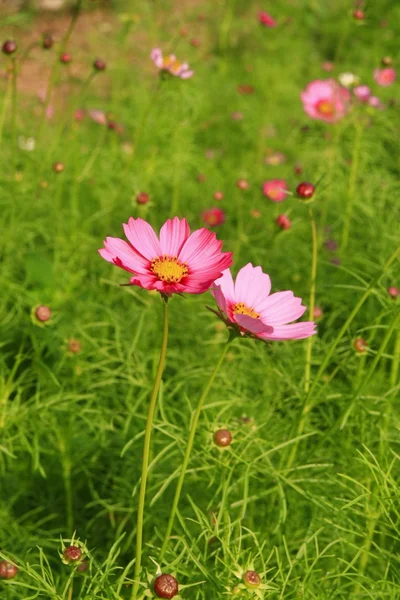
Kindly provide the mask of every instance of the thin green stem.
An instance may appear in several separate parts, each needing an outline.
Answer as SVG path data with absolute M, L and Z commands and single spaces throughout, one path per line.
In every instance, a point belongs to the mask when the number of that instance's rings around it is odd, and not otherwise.
M 141 480 L 140 484 L 138 508 L 136 536 L 136 556 L 133 587 L 131 600 L 136 600 L 139 589 L 143 539 L 143 530 L 144 510 L 150 451 L 151 435 L 157 399 L 165 364 L 168 339 L 168 306 L 167 299 L 163 298 L 163 337 L 158 367 L 149 405 L 145 433 L 143 454 Z
M 392 363 L 391 369 L 390 380 L 391 387 L 395 387 L 397 382 L 400 360 L 400 330 L 397 334 L 394 347 Z
M 175 494 L 165 535 L 158 562 L 162 561 L 166 551 L 173 526 L 179 502 L 184 481 L 194 441 L 200 415 L 205 401 L 219 371 L 229 348 L 235 336 L 231 335 L 224 346 L 219 359 L 199 400 L 194 414 L 192 420 L 187 444 L 182 466 L 176 489 Z
M 12 76 L 12 105 L 11 103 L 12 111 L 11 121 L 12 131 L 11 138 L 14 173 L 15 174 L 17 163 L 17 138 L 16 134 L 17 106 L 17 62 L 14 56 L 12 59 L 12 69 L 13 67 Z
M 346 250 L 349 240 L 350 228 L 353 211 L 356 188 L 359 166 L 361 143 L 364 126 L 363 122 L 359 120 L 356 125 L 356 132 L 352 156 L 352 160 L 350 174 L 347 197 L 347 203 L 341 246 L 342 251 Z
M 310 319 L 313 319 L 315 303 L 317 267 L 318 245 L 317 229 L 311 205 L 309 207 L 309 216 L 311 225 L 312 239 L 312 255 L 311 268 L 310 287 L 309 310 Z M 304 390 L 307 399 L 310 386 L 312 354 L 312 348 L 314 337 L 310 336 L 307 340 L 306 351 L 305 376 L 304 383 Z M 308 406 L 308 401 L 304 402 L 300 420 L 298 427 L 296 436 L 301 436 L 305 427 L 306 417 L 309 411 Z M 288 461 L 287 467 L 289 470 L 294 461 L 297 452 L 299 441 L 297 441 L 293 446 Z

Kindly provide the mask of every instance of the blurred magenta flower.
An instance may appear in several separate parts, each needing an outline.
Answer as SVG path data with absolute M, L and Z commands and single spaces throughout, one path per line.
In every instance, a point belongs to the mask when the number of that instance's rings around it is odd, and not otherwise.
M 172 54 L 164 57 L 162 52 L 160 48 L 154 48 L 151 52 L 151 58 L 156 66 L 162 71 L 170 73 L 171 75 L 185 79 L 192 77 L 194 73 L 194 71 L 190 69 L 188 64 L 179 62 L 176 57 Z
M 202 217 L 205 224 L 211 227 L 219 226 L 225 222 L 225 214 L 223 210 L 215 207 L 207 210 L 203 212 Z
M 382 69 L 374 69 L 374 79 L 378 85 L 387 87 L 393 84 L 396 79 L 396 70 L 393 68 L 386 68 Z
M 373 107 L 375 108 L 384 109 L 385 107 L 385 106 L 380 100 L 377 96 L 370 96 L 368 100 L 368 104 Z
M 368 102 L 369 99 L 371 95 L 371 89 L 366 85 L 360 85 L 355 87 L 353 91 L 356 98 L 362 102 Z
M 287 230 L 291 228 L 291 222 L 287 215 L 283 214 L 280 214 L 276 219 L 275 221 L 279 228 L 283 230 Z
M 263 187 L 263 192 L 265 196 L 274 202 L 282 202 L 286 197 L 288 192 L 287 189 L 287 182 L 282 179 L 271 179 L 273 180 L 268 180 L 264 182 Z
M 306 338 L 316 333 L 314 322 L 289 323 L 301 317 L 307 308 L 301 305 L 301 299 L 294 296 L 292 291 L 278 292 L 270 295 L 271 285 L 269 276 L 262 271 L 261 267 L 249 263 L 239 271 L 234 283 L 230 269 L 225 270 L 221 278 L 215 281 L 212 292 L 220 310 L 220 316 L 227 326 L 236 328 L 243 335 L 251 335 L 264 340 L 279 341 Z
M 107 117 L 104 111 L 100 110 L 93 109 L 89 109 L 87 112 L 88 116 L 95 122 L 101 125 L 105 125 L 109 122 L 108 121 Z
M 271 15 L 264 11 L 259 12 L 259 22 L 263 25 L 270 28 L 273 28 L 277 26 L 277 22 L 275 20 Z
M 301 94 L 304 110 L 311 118 L 328 122 L 333 123 L 338 121 L 344 117 L 348 111 L 351 97 L 350 92 L 332 79 L 326 80 L 316 80 L 311 82 Z
M 161 228 L 159 238 L 149 223 L 140 218 L 135 219 L 131 217 L 127 224 L 123 224 L 124 231 L 129 243 L 119 238 L 106 237 L 103 248 L 99 250 L 100 255 L 109 262 L 133 274 L 129 283 L 150 290 L 156 290 L 168 296 L 174 293 L 202 293 L 209 289 L 215 279 L 221 276 L 222 272 L 232 264 L 232 252 L 221 252 L 222 242 L 216 239 L 216 234 L 202 228 L 191 233 L 186 219 L 181 220 L 177 217 L 167 220 Z

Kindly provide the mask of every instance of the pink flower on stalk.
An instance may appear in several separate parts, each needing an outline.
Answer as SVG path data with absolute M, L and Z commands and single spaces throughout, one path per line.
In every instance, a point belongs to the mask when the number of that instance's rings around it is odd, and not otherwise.
M 266 12 L 262 10 L 259 14 L 259 22 L 263 25 L 270 28 L 273 28 L 277 26 L 277 23 L 273 17 Z
M 375 108 L 384 109 L 385 107 L 385 106 L 380 100 L 377 96 L 370 96 L 368 100 L 368 104 L 373 107 Z
M 264 182 L 263 187 L 263 191 L 264 195 L 274 202 L 282 202 L 286 197 L 288 192 L 287 189 L 287 181 L 280 179 L 271 179 L 273 180 L 268 180 Z
M 386 68 L 382 69 L 374 69 L 374 78 L 378 85 L 387 87 L 393 84 L 396 79 L 396 70 L 393 68 Z
M 168 220 L 161 228 L 159 239 L 149 223 L 140 218 L 135 219 L 131 217 L 123 226 L 128 242 L 118 238 L 106 237 L 103 248 L 99 250 L 100 255 L 109 262 L 133 274 L 129 283 L 150 290 L 156 290 L 168 296 L 174 293 L 202 293 L 209 289 L 215 279 L 221 276 L 222 272 L 232 264 L 232 252 L 221 252 L 222 242 L 216 239 L 216 234 L 202 228 L 191 233 L 186 219 L 181 220 L 177 217 Z
M 271 284 L 269 276 L 262 271 L 261 267 L 249 263 L 239 271 L 234 283 L 230 269 L 225 270 L 221 278 L 217 279 L 211 291 L 220 309 L 219 315 L 229 327 L 232 327 L 242 334 L 268 341 L 281 341 L 289 339 L 299 339 L 306 338 L 316 333 L 314 322 L 289 323 L 301 317 L 306 309 L 301 303 L 301 299 L 294 296 L 292 291 L 278 292 L 270 295 Z
M 368 102 L 368 101 L 371 96 L 371 89 L 366 85 L 358 85 L 360 86 L 356 86 L 353 90 L 354 95 L 356 96 L 358 100 L 365 103 Z
M 344 117 L 348 111 L 351 96 L 349 91 L 332 79 L 326 80 L 316 80 L 311 82 L 301 94 L 304 110 L 311 118 L 328 122 L 333 123 L 338 121 Z
M 224 211 L 218 208 L 214 207 L 203 212 L 202 217 L 205 224 L 211 227 L 219 226 L 225 222 L 225 215 Z
M 186 63 L 180 63 L 173 54 L 164 57 L 161 48 L 154 48 L 151 52 L 151 58 L 156 66 L 163 72 L 166 72 L 172 75 L 180 78 L 185 79 L 192 77 L 195 71 L 189 69 L 189 65 Z

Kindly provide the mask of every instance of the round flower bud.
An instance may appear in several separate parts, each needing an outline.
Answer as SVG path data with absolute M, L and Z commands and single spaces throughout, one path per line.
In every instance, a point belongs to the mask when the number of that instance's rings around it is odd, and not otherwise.
M 200 173 L 199 175 L 198 173 L 197 180 L 201 183 L 205 182 L 206 178 L 205 175 Z
M 0 578 L 5 579 L 12 579 L 17 575 L 18 571 L 18 567 L 11 563 L 5 560 L 1 560 L 3 561 L 0 561 Z
M 106 63 L 104 60 L 100 59 L 96 59 L 93 64 L 93 68 L 97 71 L 104 71 L 106 68 Z
M 65 168 L 63 163 L 59 161 L 53 163 L 52 168 L 55 173 L 60 173 L 64 171 L 64 167 Z
M 226 447 L 230 445 L 232 441 L 232 435 L 230 431 L 226 429 L 219 429 L 221 430 L 217 430 L 214 434 L 214 441 L 217 446 L 222 447 Z
M 355 11 L 354 9 L 353 15 L 354 19 L 360 21 L 364 20 L 365 16 L 365 15 L 364 11 L 360 9 L 356 9 Z
M 161 574 L 155 579 L 154 584 L 154 592 L 159 598 L 170 599 L 177 595 L 179 591 L 178 584 L 177 580 L 171 575 L 167 574 Z
M 389 56 L 384 56 L 386 57 L 382 57 L 381 62 L 382 66 L 389 67 L 393 65 L 393 61 L 391 57 Z
M 246 190 L 249 188 L 249 184 L 247 180 L 243 179 L 239 179 L 236 184 L 238 188 L 242 190 Z
M 140 192 L 137 196 L 136 198 L 137 204 L 139 204 L 143 205 L 148 203 L 150 198 L 148 194 L 144 192 Z
M 72 338 L 70 339 L 69 339 L 67 343 L 68 351 L 74 354 L 78 354 L 81 350 L 81 345 L 80 341 Z
M 289 218 L 284 214 L 279 214 L 275 221 L 279 228 L 283 230 L 286 230 L 291 228 L 291 222 Z
M 362 338 L 356 338 L 353 343 L 353 346 L 357 353 L 363 353 L 367 350 L 368 346 L 366 341 Z
M 51 35 L 47 33 L 44 33 L 42 36 L 42 45 L 43 49 L 51 49 L 54 43 L 53 39 Z
M 83 560 L 82 562 L 78 564 L 77 569 L 77 571 L 82 572 L 82 573 L 87 571 L 89 567 L 89 563 L 87 560 Z
M 315 305 L 313 313 L 313 318 L 317 320 L 318 319 L 322 318 L 323 314 L 323 311 L 321 307 Z
M 224 196 L 223 192 L 219 191 L 216 191 L 213 196 L 216 201 L 220 201 L 223 200 Z
M 42 322 L 46 322 L 50 320 L 51 316 L 51 310 L 48 306 L 44 305 L 41 305 L 37 307 L 35 311 L 35 315 L 38 320 Z
M 62 52 L 60 56 L 60 60 L 63 64 L 67 64 L 71 62 L 72 58 L 71 54 L 66 52 Z
M 76 562 L 80 560 L 82 556 L 82 552 L 80 548 L 76 546 L 72 545 L 65 549 L 63 555 L 66 561 L 69 562 Z
M 400 292 L 399 288 L 398 288 L 394 286 L 390 286 L 387 290 L 389 294 L 392 298 L 396 298 L 399 296 Z
M 17 49 L 17 45 L 15 41 L 13 40 L 8 40 L 4 42 L 2 48 L 3 53 L 9 55 L 13 54 Z
M 244 584 L 245 584 L 247 588 L 252 589 L 258 588 L 261 582 L 261 579 L 259 575 L 256 571 L 252 570 L 249 570 L 244 573 L 243 578 Z
M 314 195 L 315 191 L 315 187 L 313 184 L 306 182 L 302 182 L 297 186 L 296 191 L 297 193 L 300 198 L 307 199 L 311 198 Z

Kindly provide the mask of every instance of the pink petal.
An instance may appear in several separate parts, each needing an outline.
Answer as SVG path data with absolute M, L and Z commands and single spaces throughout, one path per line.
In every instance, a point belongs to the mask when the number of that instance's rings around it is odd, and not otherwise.
M 160 243 L 163 254 L 173 257 L 178 256 L 183 244 L 190 235 L 190 229 L 186 219 L 180 220 L 177 216 L 173 219 L 169 219 L 161 228 L 160 233 Z
M 212 257 L 215 261 L 216 257 L 220 258 L 221 254 L 222 242 L 217 240 L 215 232 L 211 232 L 204 228 L 194 231 L 185 242 L 180 252 L 178 257 L 181 262 L 187 263 L 192 270 L 200 269 L 203 267 L 207 267 Z
M 235 295 L 234 284 L 232 276 L 230 269 L 225 269 L 221 277 L 216 280 L 212 289 L 211 288 L 211 292 L 215 299 L 218 305 L 224 313 L 228 313 L 228 305 L 235 304 Z
M 160 243 L 152 227 L 147 222 L 140 218 L 134 219 L 131 217 L 128 222 L 128 224 L 123 224 L 124 231 L 126 236 L 136 251 L 149 260 L 151 260 L 162 255 L 162 251 Z
M 192 77 L 194 75 L 194 71 L 192 70 L 188 70 L 181 73 L 180 77 L 183 79 L 187 79 Z
M 104 248 L 99 250 L 100 255 L 106 260 L 128 271 L 135 273 L 147 273 L 150 262 L 134 250 L 128 243 L 121 239 L 112 237 L 107 237 L 104 242 Z
M 258 266 L 254 267 L 251 263 L 247 263 L 238 273 L 235 284 L 235 301 L 244 303 L 247 306 L 259 312 L 259 307 L 268 296 L 271 288 L 271 284 L 269 276 L 262 271 L 261 267 Z
M 302 306 L 300 298 L 295 297 L 291 291 L 285 291 L 283 292 L 278 292 L 273 294 L 263 303 L 262 308 L 257 311 L 261 313 L 261 318 L 266 322 L 270 324 L 274 327 L 293 321 L 299 318 L 304 314 L 306 307 Z
M 248 315 L 240 314 L 235 314 L 235 320 L 238 325 L 244 329 L 259 336 L 262 334 L 267 335 L 272 335 L 274 332 L 274 328 L 270 326 L 265 324 L 262 320 L 254 318 Z
M 316 334 L 315 323 L 311 322 L 303 322 L 286 325 L 282 325 L 274 328 L 273 334 L 262 334 L 259 336 L 263 339 L 274 341 L 282 341 L 290 339 L 301 339 L 309 337 Z
M 160 48 L 153 48 L 151 52 L 151 58 L 155 64 L 158 68 L 162 68 L 163 64 L 163 56 L 162 52 Z

